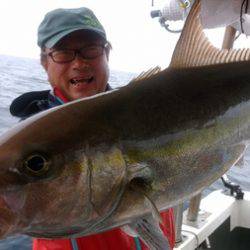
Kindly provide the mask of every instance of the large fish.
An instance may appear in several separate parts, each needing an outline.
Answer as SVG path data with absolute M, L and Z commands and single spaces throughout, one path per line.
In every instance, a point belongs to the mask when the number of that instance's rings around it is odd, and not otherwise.
M 141 222 L 140 218 L 145 218 L 152 213 L 157 221 L 157 210 L 162 211 L 196 194 L 218 178 L 242 156 L 250 135 L 250 73 L 249 50 L 238 50 L 222 51 L 213 47 L 205 37 L 198 16 L 201 2 L 196 1 L 185 25 L 183 32 L 177 45 L 169 68 L 146 79 L 139 79 L 118 90 L 90 98 L 73 102 L 41 113 L 20 123 L 0 138 L 0 238 L 17 233 L 27 234 L 35 237 L 52 238 L 68 237 L 92 234 L 128 224 L 134 230 Z

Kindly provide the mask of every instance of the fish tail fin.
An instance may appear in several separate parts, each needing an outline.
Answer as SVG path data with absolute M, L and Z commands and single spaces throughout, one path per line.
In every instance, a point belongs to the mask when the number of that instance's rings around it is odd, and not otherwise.
M 250 59 L 250 49 L 219 49 L 212 45 L 204 33 L 200 18 L 201 0 L 196 0 L 193 5 L 191 10 L 186 20 L 183 30 L 175 48 L 170 65 L 170 67 L 175 68 L 182 68 L 209 65 L 242 61 L 246 61 Z

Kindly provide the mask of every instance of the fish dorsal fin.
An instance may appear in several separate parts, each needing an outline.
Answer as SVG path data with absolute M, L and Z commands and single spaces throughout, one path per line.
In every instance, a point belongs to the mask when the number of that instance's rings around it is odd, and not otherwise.
M 141 72 L 139 75 L 132 79 L 131 83 L 133 83 L 143 79 L 146 79 L 153 75 L 154 75 L 161 71 L 161 68 L 159 66 L 155 66 L 157 67 L 151 68 L 149 70 Z
M 170 67 L 178 68 L 200 66 L 233 62 L 245 61 L 250 60 L 250 49 L 219 49 L 213 46 L 208 39 L 203 31 L 203 27 L 200 20 L 201 0 L 196 0 L 193 5 L 191 10 L 187 18 L 182 32 L 174 51 L 170 65 Z

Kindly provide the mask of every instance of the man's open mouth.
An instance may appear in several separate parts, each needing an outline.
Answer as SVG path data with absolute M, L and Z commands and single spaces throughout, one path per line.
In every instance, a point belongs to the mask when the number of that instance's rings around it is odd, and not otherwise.
M 84 83 L 82 84 L 90 84 L 94 79 L 93 75 L 92 77 L 86 78 L 74 78 L 70 79 L 70 83 L 74 85 L 80 84 Z

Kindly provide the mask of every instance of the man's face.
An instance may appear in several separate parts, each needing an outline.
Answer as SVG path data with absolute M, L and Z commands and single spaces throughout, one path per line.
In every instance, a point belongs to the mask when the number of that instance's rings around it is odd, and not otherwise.
M 103 54 L 93 59 L 83 59 L 78 53 L 74 60 L 70 62 L 64 63 L 55 63 L 49 55 L 44 59 L 42 63 L 48 75 L 48 79 L 53 88 L 57 87 L 61 91 L 64 96 L 70 100 L 75 100 L 81 98 L 91 96 L 103 92 L 106 88 L 109 75 L 108 58 L 109 50 L 105 49 Z M 71 49 L 78 50 L 90 45 L 102 44 L 103 46 L 104 42 L 103 39 L 96 34 L 92 32 L 84 31 L 78 31 L 70 34 L 62 39 L 51 49 L 46 48 L 44 52 L 48 53 L 52 51 L 66 49 Z

